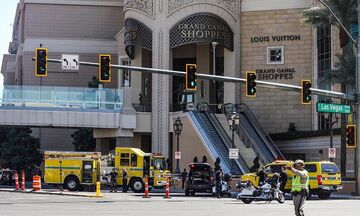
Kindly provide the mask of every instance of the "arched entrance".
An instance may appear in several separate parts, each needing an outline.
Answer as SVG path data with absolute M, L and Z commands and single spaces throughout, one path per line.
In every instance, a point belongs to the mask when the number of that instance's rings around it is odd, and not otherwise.
M 234 39 L 233 32 L 226 22 L 221 18 L 215 15 L 208 13 L 198 13 L 185 18 L 174 25 L 170 30 L 170 47 L 172 55 L 172 69 L 176 70 L 185 71 L 185 64 L 197 64 L 197 71 L 201 73 L 224 76 L 224 50 L 233 51 L 234 47 L 233 43 Z M 210 104 L 214 111 L 218 111 L 218 104 L 224 104 L 224 85 L 222 82 L 202 81 L 197 81 L 197 90 L 195 94 L 190 93 L 185 90 L 184 78 L 180 77 L 172 77 L 172 107 L 173 111 L 177 111 L 181 110 L 186 102 L 206 102 Z

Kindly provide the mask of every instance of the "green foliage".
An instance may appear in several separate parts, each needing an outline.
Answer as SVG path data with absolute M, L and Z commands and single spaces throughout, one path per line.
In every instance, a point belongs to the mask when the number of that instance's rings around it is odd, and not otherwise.
M 88 87 L 91 88 L 98 88 L 98 85 L 101 84 L 101 83 L 97 77 L 95 76 L 93 76 L 91 81 L 89 82 L 88 83 Z
M 21 170 L 25 170 L 29 171 L 40 165 L 42 161 L 42 155 L 39 151 L 40 146 L 39 139 L 31 136 L 31 132 L 32 132 L 30 128 L 0 128 L 0 162 L 1 166 L 6 167 L 17 170 L 19 173 Z
M 71 136 L 74 139 L 73 144 L 75 146 L 75 150 L 78 151 L 94 151 L 96 147 L 96 141 L 93 137 L 93 131 L 89 129 L 81 128 L 73 133 Z
M 303 12 L 304 22 L 312 25 L 316 27 L 335 26 L 339 29 L 340 44 L 342 49 L 342 53 L 336 55 L 336 61 L 334 65 L 334 69 L 328 73 L 324 74 L 323 78 L 318 81 L 321 83 L 341 83 L 342 87 L 342 91 L 347 88 L 345 86 L 352 88 L 355 86 L 355 81 L 356 59 L 354 53 L 353 46 L 349 42 L 349 38 L 343 29 L 335 18 L 330 12 L 327 8 L 315 6 Z M 345 27 L 350 33 L 351 24 L 357 24 L 357 0 L 323 0 L 327 4 L 340 20 Z

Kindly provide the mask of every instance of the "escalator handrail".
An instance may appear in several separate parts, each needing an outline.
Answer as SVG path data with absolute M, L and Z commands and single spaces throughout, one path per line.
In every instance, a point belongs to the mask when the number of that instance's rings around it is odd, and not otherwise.
M 260 132 L 261 135 L 268 141 L 266 144 L 271 146 L 274 151 L 273 154 L 275 157 L 276 158 L 280 156 L 281 157 L 283 157 L 283 155 L 278 147 L 268 134 L 265 131 L 257 119 L 254 114 L 246 104 L 242 103 L 243 104 L 235 105 L 236 106 L 234 107 L 241 111 L 241 107 L 245 109 L 245 114 L 251 118 L 251 122 L 253 123 Z M 240 109 L 238 109 L 239 106 Z
M 273 158 L 269 158 L 269 155 L 263 152 L 257 143 L 252 136 L 244 127 L 244 125 L 240 124 L 237 130 L 237 133 L 240 137 L 240 133 L 246 134 L 246 136 L 249 140 L 255 151 L 262 159 L 264 163 L 269 163 L 273 161 Z M 235 112 L 239 115 L 241 115 L 237 109 L 235 108 L 234 104 L 228 103 L 229 104 L 225 104 L 224 115 L 225 113 L 226 117 L 230 117 L 230 113 Z M 264 143 L 266 148 L 271 152 L 266 144 L 267 143 Z M 246 116 L 245 117 L 248 119 Z
M 219 133 L 220 137 L 222 140 L 228 151 L 231 147 L 232 149 L 232 142 L 230 138 L 223 127 L 222 126 L 215 114 L 214 114 L 210 108 L 209 104 L 205 102 L 203 102 L 198 104 L 198 106 L 200 106 L 200 108 L 206 107 L 205 111 L 207 115 L 209 115 L 211 122 L 218 133 Z M 239 159 L 237 160 L 235 160 L 238 165 L 243 173 L 245 173 L 249 170 L 243 158 L 239 152 Z M 229 146 L 229 143 L 231 143 L 231 146 Z

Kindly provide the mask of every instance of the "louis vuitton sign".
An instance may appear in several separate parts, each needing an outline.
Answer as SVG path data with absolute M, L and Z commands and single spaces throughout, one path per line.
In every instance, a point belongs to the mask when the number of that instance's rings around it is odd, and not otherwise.
M 185 44 L 205 42 L 209 43 L 214 42 L 218 42 L 221 46 L 225 47 L 231 51 L 233 51 L 233 33 L 231 29 L 227 23 L 221 18 L 211 14 L 207 14 L 202 13 L 193 15 L 184 19 L 171 28 L 170 33 L 170 48 L 174 48 Z

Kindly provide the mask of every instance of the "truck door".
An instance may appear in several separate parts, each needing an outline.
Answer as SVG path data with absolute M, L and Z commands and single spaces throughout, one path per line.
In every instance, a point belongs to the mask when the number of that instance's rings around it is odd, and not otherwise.
M 82 173 L 82 177 L 83 183 L 92 183 L 93 181 L 93 161 L 83 161 Z
M 147 174 L 148 177 L 150 177 L 150 157 L 148 156 L 144 156 L 144 170 L 143 174 L 144 172 L 144 178 Z

